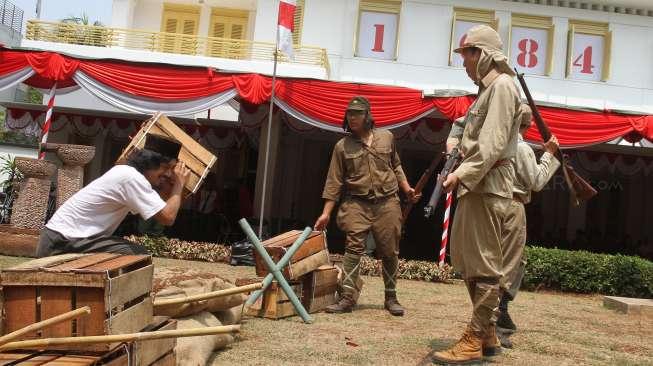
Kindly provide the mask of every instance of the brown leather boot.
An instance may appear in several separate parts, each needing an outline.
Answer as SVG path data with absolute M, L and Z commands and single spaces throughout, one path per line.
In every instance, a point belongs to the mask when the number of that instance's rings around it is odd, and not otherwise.
M 489 329 L 484 336 L 482 344 L 482 352 L 483 356 L 494 356 L 499 355 L 502 351 L 500 340 L 498 338 L 496 332 L 496 326 L 492 325 Z
M 325 313 L 337 313 L 335 314 L 343 313 L 347 313 L 351 312 L 356 304 L 350 296 L 343 296 L 340 301 L 334 304 L 330 305 L 325 308 Z
M 469 364 L 478 362 L 482 360 L 482 337 L 478 334 L 468 327 L 463 334 L 460 340 L 449 349 L 434 353 L 433 358 L 433 363 L 444 364 Z
M 394 316 L 404 316 L 404 309 L 398 301 L 396 296 L 396 292 L 385 292 L 385 297 L 384 308 L 389 311 L 390 314 Z

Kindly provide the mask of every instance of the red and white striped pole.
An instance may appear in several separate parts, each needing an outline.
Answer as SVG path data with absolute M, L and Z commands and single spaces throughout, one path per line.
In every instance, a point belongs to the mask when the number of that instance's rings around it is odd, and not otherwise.
M 443 228 L 441 242 L 441 246 L 439 254 L 439 266 L 441 267 L 445 264 L 445 259 L 446 249 L 448 241 L 448 232 L 450 217 L 450 212 L 452 201 L 452 193 L 448 192 L 446 196 L 446 205 L 444 215 L 443 224 Z
M 52 122 L 53 109 L 56 91 L 57 83 L 55 82 L 50 90 L 48 98 L 47 110 L 46 112 L 45 121 L 42 127 L 42 133 L 41 144 L 45 144 L 47 141 L 48 135 Z M 45 151 L 43 146 L 40 146 L 39 159 L 45 159 Z

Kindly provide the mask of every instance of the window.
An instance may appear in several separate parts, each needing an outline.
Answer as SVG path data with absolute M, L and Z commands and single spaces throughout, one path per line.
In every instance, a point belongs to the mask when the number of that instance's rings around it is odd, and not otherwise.
M 608 28 L 608 24 L 573 20 L 569 20 L 569 26 L 567 56 L 567 77 L 573 79 L 600 81 L 604 81 L 609 78 L 612 35 Z
M 296 46 L 301 45 L 302 30 L 303 24 L 304 8 L 305 0 L 296 0 L 296 6 L 294 16 L 294 30 L 292 35 L 293 39 L 293 44 Z
M 464 38 L 467 31 L 474 26 L 484 24 L 489 26 L 496 30 L 498 29 L 498 19 L 496 19 L 494 11 L 464 8 L 454 8 L 454 13 L 452 25 L 449 65 L 457 67 L 463 67 L 463 60 L 461 56 L 453 52 L 453 50 L 461 46 L 465 40 Z
M 552 18 L 518 14 L 513 14 L 512 18 L 510 34 L 510 62 L 522 73 L 534 75 L 550 75 L 552 71 L 552 65 L 553 43 L 554 29 Z
M 356 56 L 390 60 L 396 59 L 396 55 L 400 14 L 401 4 L 401 0 L 361 0 L 359 10 L 358 28 L 356 44 Z
M 195 37 L 198 33 L 200 10 L 200 6 L 185 5 L 164 3 L 163 15 L 162 18 L 161 31 L 169 34 L 163 35 L 160 47 L 162 52 L 168 52 L 190 54 L 195 54 L 197 47 L 197 41 Z M 181 34 L 186 36 L 178 36 L 170 35 L 170 33 Z
M 226 39 L 233 40 L 243 40 L 247 39 L 247 30 L 249 15 L 248 10 L 218 8 L 212 8 L 209 32 L 209 38 L 207 50 L 209 56 L 228 58 L 246 58 L 247 51 L 244 43 L 224 40 Z

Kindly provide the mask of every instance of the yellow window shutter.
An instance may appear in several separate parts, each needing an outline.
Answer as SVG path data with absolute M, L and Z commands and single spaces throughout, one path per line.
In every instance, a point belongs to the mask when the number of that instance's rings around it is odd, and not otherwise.
M 293 39 L 293 44 L 297 45 L 301 45 L 301 40 L 303 23 L 304 9 L 305 0 L 296 0 L 296 6 L 294 16 L 294 31 L 292 35 Z
M 169 17 L 165 20 L 164 24 L 164 28 L 163 31 L 167 33 L 176 33 L 177 29 L 178 19 Z
M 232 24 L 231 30 L 231 34 L 230 38 L 242 40 L 244 35 L 244 29 L 243 25 L 239 24 Z
M 191 19 L 185 19 L 183 22 L 183 26 L 182 33 L 188 35 L 195 35 L 196 33 L 196 26 L 197 24 L 195 20 Z
M 226 28 L 226 24 L 222 22 L 217 22 L 213 24 L 212 32 L 212 36 L 214 37 L 221 38 L 225 38 L 226 36 L 225 32 Z

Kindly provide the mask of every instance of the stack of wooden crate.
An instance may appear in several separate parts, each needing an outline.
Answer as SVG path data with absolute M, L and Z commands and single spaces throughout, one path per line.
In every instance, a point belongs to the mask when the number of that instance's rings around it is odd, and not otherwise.
M 3 299 L 2 314 L 2 334 L 7 334 L 42 320 L 86 306 L 92 310 L 90 314 L 72 321 L 61 323 L 27 335 L 23 339 L 74 337 L 119 334 L 147 331 L 176 329 L 176 322 L 167 318 L 153 317 L 153 308 L 151 295 L 153 271 L 152 257 L 145 255 L 122 255 L 106 253 L 90 254 L 67 254 L 33 260 L 0 272 Z M 133 365 L 168 365 L 171 358 L 174 365 L 174 350 L 175 338 L 129 343 Z M 126 348 L 119 344 L 95 344 L 91 345 L 68 345 L 64 350 L 102 359 L 114 359 L 122 357 L 115 348 Z M 36 356 L 28 353 L 21 357 Z
M 301 246 L 295 253 L 282 273 L 308 312 L 312 313 L 321 311 L 336 301 L 339 271 L 330 261 L 325 235 L 323 232 L 312 232 Z M 249 308 L 248 315 L 277 319 L 292 316 L 297 314 L 292 304 L 277 282 L 273 281 L 256 303 Z M 275 264 L 279 261 L 294 242 L 300 235 L 302 231 L 294 230 L 269 239 L 262 243 Z M 261 257 L 255 252 L 256 272 L 257 278 L 240 279 L 235 283 L 238 286 L 261 281 L 269 272 Z

